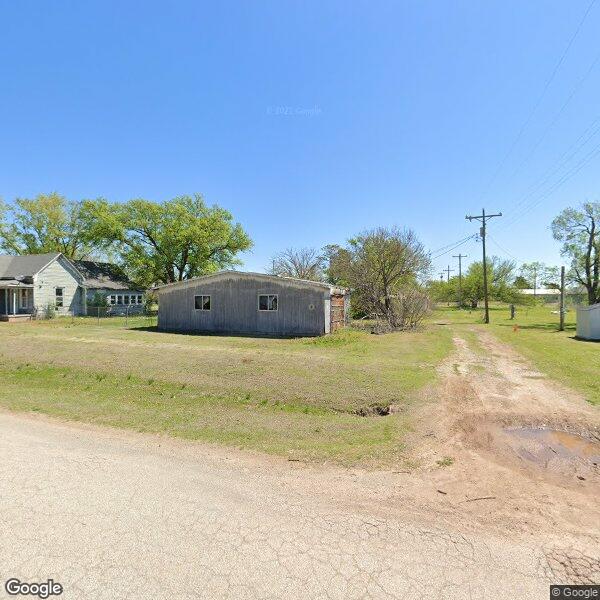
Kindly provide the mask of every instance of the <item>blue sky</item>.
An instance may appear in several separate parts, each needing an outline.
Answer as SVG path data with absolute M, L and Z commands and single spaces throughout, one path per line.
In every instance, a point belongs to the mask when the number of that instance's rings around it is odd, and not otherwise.
M 600 141 L 600 72 L 598 39 L 600 4 L 592 6 L 578 31 L 590 1 L 378 2 L 105 2 L 0 2 L 0 195 L 5 201 L 55 190 L 74 199 L 102 196 L 119 202 L 135 197 L 160 200 L 195 191 L 231 211 L 253 237 L 255 248 L 243 257 L 246 269 L 265 270 L 272 254 L 288 246 L 316 246 L 342 242 L 353 233 L 382 224 L 412 227 L 430 250 L 436 250 L 477 231 L 463 216 L 485 209 L 506 214 L 490 226 L 490 253 L 525 261 L 540 260 L 559 265 L 558 249 L 549 232 L 550 221 L 563 207 L 598 198 L 600 157 L 593 154 Z M 470 241 L 459 249 L 471 258 L 480 258 L 481 245 Z M 455 261 L 446 254 L 435 261 L 436 272 Z

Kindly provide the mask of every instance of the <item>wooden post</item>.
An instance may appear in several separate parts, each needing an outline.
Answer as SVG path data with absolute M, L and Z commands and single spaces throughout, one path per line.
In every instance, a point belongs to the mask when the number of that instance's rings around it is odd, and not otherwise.
M 561 268 L 561 277 L 560 300 L 560 318 L 559 331 L 564 331 L 564 326 L 565 304 L 565 268 L 563 265 Z
M 17 289 L 13 290 L 13 315 L 16 315 L 17 313 Z

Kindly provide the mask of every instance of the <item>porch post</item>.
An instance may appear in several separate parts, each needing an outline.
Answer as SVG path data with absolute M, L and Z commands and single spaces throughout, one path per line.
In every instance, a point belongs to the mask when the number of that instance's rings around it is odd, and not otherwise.
M 13 290 L 13 315 L 16 315 L 17 313 L 17 289 Z

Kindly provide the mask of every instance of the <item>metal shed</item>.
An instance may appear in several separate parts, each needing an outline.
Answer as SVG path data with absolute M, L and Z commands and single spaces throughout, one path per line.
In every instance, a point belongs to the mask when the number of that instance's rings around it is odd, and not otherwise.
M 582 339 L 591 340 L 600 340 L 600 303 L 588 306 L 581 306 L 577 308 L 577 337 Z
M 348 290 L 324 283 L 255 273 L 223 271 L 214 274 L 162 286 L 156 289 L 159 297 L 158 328 L 165 331 L 231 333 L 282 336 L 317 336 L 332 332 L 345 325 L 348 317 Z

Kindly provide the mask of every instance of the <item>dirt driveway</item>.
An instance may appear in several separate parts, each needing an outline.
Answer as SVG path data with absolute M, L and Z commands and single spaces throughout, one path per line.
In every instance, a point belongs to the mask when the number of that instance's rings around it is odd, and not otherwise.
M 580 398 L 534 374 L 516 354 L 487 335 L 481 336 L 482 352 L 473 351 L 463 338 L 456 337 L 457 353 L 442 367 L 444 377 L 434 399 L 418 417 L 421 426 L 413 433 L 415 469 L 386 472 L 334 470 L 163 438 L 0 413 L 0 571 L 5 579 L 18 576 L 23 581 L 43 581 L 50 577 L 65 587 L 63 598 L 434 598 L 451 599 L 510 597 L 522 600 L 547 598 L 550 583 L 600 581 L 598 475 L 590 461 L 599 413 Z M 552 441 L 559 456 L 554 460 L 538 460 L 546 455 L 546 440 L 531 439 L 514 428 L 544 425 L 586 436 L 592 447 L 576 448 L 572 457 Z

